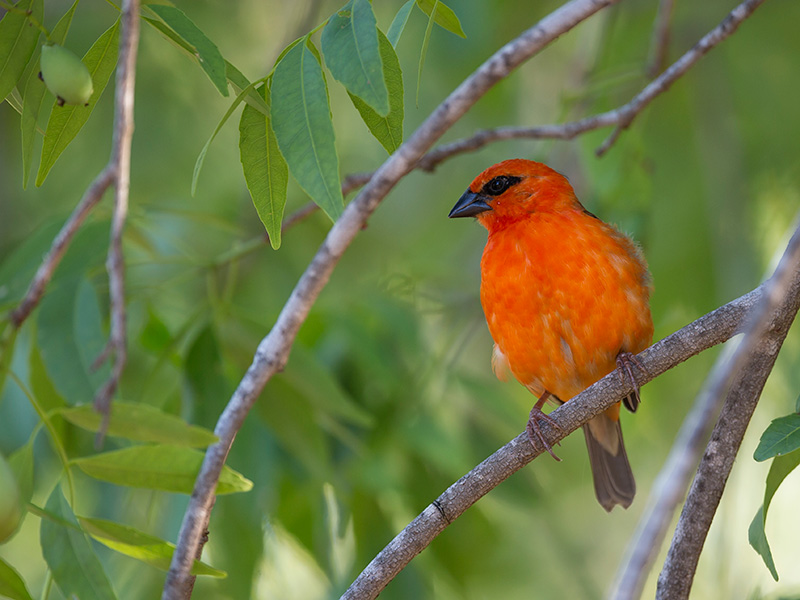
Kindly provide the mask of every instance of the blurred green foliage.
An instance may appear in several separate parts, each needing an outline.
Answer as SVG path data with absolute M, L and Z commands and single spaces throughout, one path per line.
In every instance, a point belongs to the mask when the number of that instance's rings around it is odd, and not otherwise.
M 520 385 L 495 381 L 490 368 L 491 343 L 478 300 L 479 262 L 485 231 L 447 220 L 445 215 L 475 174 L 494 162 L 516 156 L 542 160 L 569 176 L 586 208 L 640 240 L 656 284 L 652 308 L 657 339 L 753 287 L 771 270 L 800 205 L 800 113 L 797 109 L 800 3 L 772 0 L 647 109 L 601 160 L 592 154 L 608 131 L 590 133 L 572 142 L 502 142 L 443 163 L 433 175 L 414 171 L 395 188 L 345 254 L 300 332 L 285 372 L 271 379 L 232 448 L 228 465 L 255 483 L 252 491 L 218 498 L 203 561 L 228 573 L 227 579 L 198 578 L 195 597 L 316 599 L 337 596 L 380 549 L 441 491 L 522 429 L 533 398 Z M 130 216 L 125 235 L 130 357 L 118 398 L 163 410 L 210 430 L 331 223 L 321 212 L 286 231 L 279 251 L 269 248 L 243 179 L 235 124 L 227 123 L 209 151 L 195 197 L 189 195 L 194 159 L 230 104 L 186 54 L 143 23 L 137 77 Z M 608 588 L 668 448 L 714 357 L 713 351 L 693 359 L 645 386 L 643 408 L 622 420 L 640 494 L 631 509 L 607 515 L 595 502 L 583 441 L 574 435 L 563 443 L 561 464 L 542 457 L 493 491 L 443 533 L 381 595 L 387 598 L 601 598 Z M 493 89 L 445 137 L 449 141 L 492 126 L 563 122 L 624 104 L 644 86 L 656 1 L 628 0 L 577 27 Z M 697 598 L 784 597 L 799 590 L 796 500 L 800 485 L 789 476 L 771 503 L 768 534 L 780 581 L 776 584 L 747 541 L 748 524 L 761 503 L 768 466 L 749 459 L 767 422 L 792 410 L 800 386 L 798 334 L 792 330 L 769 382 L 707 542 L 693 590 Z M 104 376 L 88 369 L 107 332 L 107 280 L 103 267 L 111 206 L 107 198 L 69 250 L 42 304 L 18 334 L 10 370 L 46 411 L 86 401 Z M 113 95 L 105 92 L 85 126 L 39 188 L 23 190 L 19 117 L 7 103 L 0 106 L 0 309 L 18 302 L 59 226 L 109 157 Z M 414 10 L 396 48 L 405 77 L 405 135 L 492 52 L 562 3 L 546 2 L 452 0 L 467 39 L 433 29 L 416 107 L 413 84 L 428 19 Z M 181 9 L 251 81 L 266 75 L 281 50 L 342 6 L 328 0 L 291 3 L 246 1 L 179 3 Z M 183 495 L 113 486 L 73 470 L 75 497 L 62 487 L 75 515 L 124 524 L 164 540 L 175 540 L 187 499 Z M 60 494 L 60 456 L 43 434 L 26 446 L 40 420 L 22 389 L 9 377 L 0 398 L 0 452 L 19 463 L 33 453 L 32 502 L 75 520 Z M 376 168 L 386 155 L 341 87 L 328 82 L 341 175 Z M 160 594 L 164 573 L 90 541 L 119 598 L 153 598 Z M 43 519 L 28 513 L 20 531 L 0 551 L 36 597 L 47 577 L 39 542 Z M 674 60 L 721 20 L 733 4 L 678 2 L 675 8 L 669 58 Z M 118 17 L 113 7 L 85 0 L 77 10 L 65 45 L 81 56 Z M 48 426 L 70 460 L 95 455 L 92 435 L 54 414 Z M 378 24 L 385 32 L 402 3 L 375 2 Z M 308 201 L 296 181 L 289 179 L 287 215 Z M 51 27 L 72 3 L 46 2 L 45 25 Z M 129 446 L 110 435 L 105 451 Z

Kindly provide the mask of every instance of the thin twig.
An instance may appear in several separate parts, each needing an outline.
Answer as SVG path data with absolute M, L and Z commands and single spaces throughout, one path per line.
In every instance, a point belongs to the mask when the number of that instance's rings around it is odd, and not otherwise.
M 110 308 L 110 328 L 109 339 L 105 348 L 92 365 L 96 368 L 109 357 L 113 361 L 110 377 L 95 395 L 94 408 L 104 417 L 96 438 L 96 446 L 101 446 L 108 426 L 112 398 L 118 386 L 127 358 L 125 297 L 124 288 L 124 259 L 122 249 L 122 237 L 127 216 L 130 184 L 130 166 L 131 144 L 134 128 L 133 112 L 134 108 L 135 73 L 139 34 L 139 0 L 124 0 L 122 6 L 119 60 L 116 76 L 114 132 L 110 162 L 116 174 L 114 208 L 111 225 L 110 241 L 106 265 L 109 278 Z
M 15 328 L 20 327 L 39 303 L 57 267 L 73 239 L 94 207 L 99 203 L 105 192 L 114 181 L 115 175 L 113 167 L 110 163 L 97 176 L 90 185 L 77 205 L 52 242 L 51 247 L 37 271 L 22 301 L 10 314 L 10 321 Z
M 616 600 L 636 600 L 640 598 L 649 573 L 664 539 L 677 507 L 685 495 L 716 417 L 725 399 L 724 395 L 718 392 L 719 381 L 723 378 L 727 381 L 736 366 L 734 352 L 742 354 L 742 345 L 729 345 L 717 360 L 691 410 L 685 418 L 669 454 L 654 483 L 644 512 L 621 565 L 614 585 L 608 598 Z
M 660 600 L 672 600 L 688 598 L 703 545 L 749 422 L 777 355 L 800 306 L 800 226 L 794 233 L 774 274 L 764 286 L 764 299 L 749 318 L 747 331 L 727 363 L 713 372 L 705 392 L 710 396 L 727 396 L 681 513 L 666 560 L 658 580 L 656 598 Z
M 524 432 L 500 449 L 446 490 L 387 545 L 370 563 L 342 596 L 343 600 L 358 600 L 375 598 L 380 592 L 415 556 L 429 545 L 435 537 L 478 500 L 542 452 L 533 449 Z M 689 358 L 728 339 L 737 331 L 751 308 L 758 303 L 763 294 L 759 288 L 711 312 L 653 345 L 638 356 L 645 369 L 639 379 L 641 385 L 651 380 Z M 543 424 L 548 443 L 554 444 L 632 391 L 629 378 L 619 378 L 616 370 L 549 414 L 559 425 L 558 429 Z
M 652 35 L 650 51 L 650 58 L 647 70 L 648 76 L 652 78 L 657 76 L 662 70 L 666 63 L 670 37 L 670 26 L 674 5 L 674 0 L 660 0 Z
M 610 112 L 616 114 L 617 124 L 615 128 L 605 141 L 596 149 L 596 155 L 601 156 L 606 153 L 619 136 L 623 130 L 628 128 L 634 119 L 655 97 L 664 92 L 681 76 L 709 51 L 735 32 L 741 23 L 749 17 L 765 0 L 746 0 L 731 11 L 721 23 L 702 38 L 678 60 L 674 63 L 660 76 L 652 82 L 633 100 L 621 108 Z
M 421 157 L 479 98 L 521 64 L 561 35 L 606 6 L 613 4 L 619 0 L 571 0 L 495 53 L 444 100 L 405 143 L 380 167 L 334 225 L 299 281 L 270 332 L 259 345 L 252 363 L 219 419 L 215 431 L 220 441 L 210 447 L 207 451 L 184 517 L 162 597 L 168 600 L 183 599 L 190 583 L 190 570 L 203 532 L 207 526 L 219 476 L 236 434 L 267 381 L 285 364 L 297 333 L 339 259 L 378 205 L 403 176 L 410 172 Z

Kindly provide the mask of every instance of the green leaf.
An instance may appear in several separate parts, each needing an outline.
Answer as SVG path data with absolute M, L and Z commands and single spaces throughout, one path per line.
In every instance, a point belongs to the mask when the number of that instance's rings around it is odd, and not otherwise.
M 754 453 L 754 459 L 760 462 L 778 455 L 787 454 L 800 448 L 800 414 L 792 414 L 787 416 L 775 419 L 771 423 L 762 435 L 758 446 Z
M 118 402 L 113 403 L 107 431 L 108 435 L 136 441 L 161 443 L 192 447 L 204 448 L 219 440 L 210 430 L 189 424 L 177 416 L 165 413 L 154 407 L 145 404 Z M 71 408 L 65 408 L 57 411 L 64 419 L 77 426 L 96 433 L 101 425 L 102 417 L 90 404 Z
M 350 94 L 351 99 L 371 133 L 379 141 L 390 155 L 401 145 L 403 138 L 404 94 L 402 73 L 398 58 L 390 42 L 384 34 L 379 31 L 379 44 L 384 67 L 385 84 L 389 92 L 390 109 L 388 115 L 382 117 L 359 98 Z
M 250 81 L 230 62 L 226 61 L 226 75 L 229 82 L 233 87 L 237 95 L 243 90 L 250 86 Z M 261 95 L 256 90 L 251 88 L 249 93 L 245 98 L 245 102 L 266 116 L 269 116 L 269 106 Z
M 770 467 L 766 480 L 765 496 L 763 505 L 764 515 L 764 520 L 766 520 L 766 516 L 773 497 L 782 482 L 800 463 L 800 449 L 784 455 L 775 457 Z
M 50 170 L 65 149 L 83 127 L 93 111 L 106 86 L 117 63 L 120 22 L 118 19 L 113 26 L 101 35 L 88 51 L 82 60 L 89 70 L 92 77 L 94 92 L 87 106 L 64 105 L 60 107 L 54 102 L 49 118 L 45 134 L 41 159 L 35 185 L 41 186 Z
M 433 4 L 432 10 L 428 12 L 429 18 L 423 39 L 418 67 L 417 81 L 415 101 L 417 106 L 419 105 L 419 98 L 422 74 L 430 39 L 432 33 L 433 25 L 439 4 L 438 0 L 435 0 Z
M 8 372 L 11 366 L 12 362 L 17 335 L 19 330 L 11 325 L 9 321 L 0 324 L 0 398 L 2 398 L 2 394 L 5 384 Z
M 466 39 L 466 35 L 461 26 L 460 21 L 453 10 L 439 0 L 416 0 L 416 4 L 426 15 L 430 16 L 434 9 L 436 8 L 434 18 L 436 24 L 452 33 Z
M 0 21 L 0 101 L 6 98 L 16 85 L 32 56 L 39 38 L 40 30 L 33 25 L 27 17 L 22 14 L 8 11 Z M 21 0 L 15 6 L 22 11 L 31 11 L 33 17 L 41 23 L 43 19 L 43 0 Z
M 755 551 L 760 555 L 775 581 L 779 579 L 764 528 L 764 508 L 762 505 L 757 512 L 748 530 L 748 541 Z
M 66 402 L 55 388 L 53 383 L 47 372 L 46 367 L 41 356 L 41 352 L 37 344 L 31 344 L 29 359 L 29 365 L 30 373 L 29 377 L 31 390 L 42 410 L 48 412 L 62 408 L 66 406 Z M 63 429 L 63 422 L 59 421 L 60 429 Z
M 258 214 L 267 231 L 272 247 L 278 249 L 281 243 L 281 225 L 287 196 L 288 174 L 288 167 L 279 149 L 278 144 L 270 123 L 270 118 L 248 105 L 243 110 L 239 126 L 240 137 L 239 141 L 240 157 L 247 186 Z M 266 99 L 266 85 L 259 89 L 260 95 Z
M 71 527 L 46 519 L 42 520 L 40 531 L 40 540 L 42 553 L 56 583 L 65 597 L 74 597 L 86 600 L 116 598 L 115 594 L 101 563 L 94 551 L 85 533 L 81 530 L 73 513 L 62 492 L 61 487 L 57 486 L 46 503 L 46 510 L 67 523 L 75 525 Z
M 408 0 L 400 9 L 391 23 L 386 36 L 394 48 L 396 46 L 408 20 L 411 11 L 415 4 L 415 0 Z
M 38 69 L 32 69 L 27 79 L 24 91 L 23 108 L 21 121 L 22 143 L 23 178 L 23 189 L 27 188 L 31 167 L 35 134 L 42 103 L 45 95 L 46 87 L 38 76 Z M 63 45 L 79 0 L 76 0 L 62 17 L 50 33 L 50 40 L 55 44 Z M 38 63 L 38 52 L 35 59 Z
M 119 485 L 191 494 L 198 473 L 204 456 L 203 452 L 180 446 L 158 445 L 135 446 L 76 459 L 72 462 L 92 477 Z M 216 491 L 217 495 L 249 491 L 254 486 L 252 482 L 226 465 L 223 469 Z
M 276 67 L 273 77 L 271 111 L 272 125 L 280 149 L 293 176 L 310 197 L 332 220 L 336 220 L 343 210 L 338 158 L 325 81 L 321 66 L 308 42 L 297 44 L 288 51 Z
M 151 4 L 150 8 L 171 28 L 184 40 L 195 49 L 197 57 L 201 66 L 221 94 L 227 98 L 228 94 L 225 61 L 216 45 L 180 10 L 174 7 L 165 5 Z
M 169 569 L 171 558 L 175 548 L 173 544 L 130 527 L 102 519 L 78 517 L 80 524 L 87 533 L 96 540 L 115 551 L 166 572 Z M 214 568 L 203 562 L 195 560 L 191 575 L 206 575 L 214 577 L 226 577 L 226 572 Z
M 41 264 L 43 256 L 47 253 L 63 222 L 53 220 L 37 228 L 22 240 L 20 244 L 8 253 L 0 268 L 0 310 L 14 307 L 24 296 L 36 271 Z
M 91 369 L 93 362 L 102 350 L 106 342 L 102 327 L 102 318 L 95 290 L 86 279 L 71 279 L 52 286 L 39 307 L 37 337 L 42 359 L 57 391 L 71 404 L 90 403 L 96 390 L 109 375 L 108 366 L 96 370 Z
M 306 397 L 317 414 L 328 414 L 354 425 L 366 427 L 373 423 L 370 414 L 357 404 L 325 366 L 319 362 L 314 353 L 301 345 L 297 344 L 292 349 L 292 357 L 287 365 L 282 377 Z
M 239 93 L 220 121 L 217 125 L 214 131 L 202 149 L 196 161 L 193 173 L 191 192 L 192 196 L 194 196 L 200 172 L 203 166 L 206 154 L 211 144 L 221 129 L 235 110 L 255 88 L 260 81 L 257 81 L 250 84 Z
M 383 65 L 378 43 L 376 20 L 370 3 L 366 0 L 351 0 L 343 8 L 330 17 L 321 35 L 321 45 L 326 65 L 335 79 L 344 85 L 348 92 L 360 98 L 381 116 L 386 116 L 390 110 L 388 94 L 384 80 Z
M 34 478 L 34 467 L 33 444 L 34 438 L 32 437 L 30 441 L 10 455 L 8 458 L 8 463 L 14 473 L 17 483 L 21 501 L 24 505 L 31 500 L 33 494 Z
M 768 510 L 775 493 L 782 482 L 800 463 L 800 450 L 796 450 L 787 454 L 776 456 L 771 465 L 766 481 L 764 502 L 752 521 L 748 533 L 749 543 L 762 558 L 774 579 L 778 582 L 778 576 L 765 531 Z
M 12 600 L 33 600 L 25 585 L 24 581 L 16 570 L 10 565 L 0 558 L 0 596 L 8 598 Z

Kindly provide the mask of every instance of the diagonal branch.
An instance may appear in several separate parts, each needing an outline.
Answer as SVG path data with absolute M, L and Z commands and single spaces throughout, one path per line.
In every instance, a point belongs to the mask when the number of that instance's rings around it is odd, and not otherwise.
M 686 417 L 666 461 L 653 485 L 647 505 L 622 564 L 612 591 L 608 597 L 617 600 L 636 600 L 640 598 L 649 573 L 665 537 L 676 508 L 684 497 L 712 426 L 713 419 L 719 412 L 725 398 L 724 393 L 726 385 L 736 372 L 745 372 L 750 377 L 766 378 L 772 367 L 764 370 L 765 364 L 760 370 L 751 365 L 743 368 L 742 363 L 757 342 L 762 345 L 767 338 L 756 340 L 751 327 L 747 343 L 731 346 L 719 357 L 693 407 Z M 762 317 L 769 316 L 763 302 L 758 310 Z M 791 253 L 795 239 L 786 250 L 784 262 Z M 737 390 L 744 389 L 745 380 L 732 386 Z M 779 271 L 786 273 L 785 267 L 779 267 Z M 774 285 L 775 275 L 769 285 Z M 776 344 L 775 355 L 780 346 Z M 785 292 L 793 288 L 790 284 Z
M 361 192 L 347 207 L 328 235 L 297 284 L 271 331 L 260 343 L 253 361 L 219 419 L 215 431 L 220 440 L 208 449 L 183 521 L 162 597 L 173 600 L 184 598 L 191 585 L 190 569 L 208 523 L 215 496 L 214 491 L 221 471 L 236 434 L 267 381 L 285 364 L 297 333 L 342 254 L 378 205 L 402 177 L 412 170 L 422 156 L 479 98 L 522 63 L 537 53 L 558 37 L 595 13 L 620 0 L 571 0 L 497 51 L 444 100 L 405 143 L 378 169 Z
M 744 337 L 726 364 L 713 372 L 705 392 L 710 396 L 727 397 L 699 467 L 680 517 L 663 569 L 659 577 L 656 596 L 660 600 L 668 600 L 688 598 L 697 565 L 706 537 L 749 422 L 777 355 L 800 306 L 800 227 L 793 235 L 773 276 L 764 285 L 764 299 L 750 317 L 748 327 Z
M 455 483 L 434 501 L 383 549 L 362 572 L 343 596 L 344 600 L 375 598 L 386 585 L 419 553 L 427 547 L 435 537 L 479 499 L 539 455 L 541 451 L 532 449 L 525 432 L 500 449 Z M 644 384 L 689 358 L 730 338 L 738 330 L 753 307 L 761 303 L 764 293 L 764 285 L 713 311 L 658 342 L 638 356 L 645 368 L 639 383 Z M 561 429 L 545 425 L 548 443 L 554 444 L 632 391 L 628 378 L 619 378 L 614 371 L 551 413 Z
M 9 318 L 12 325 L 16 328 L 20 328 L 27 318 L 40 302 L 49 283 L 57 267 L 69 246 L 91 211 L 101 200 L 105 192 L 112 184 L 115 178 L 115 172 L 113 167 L 110 163 L 100 172 L 87 189 L 80 201 L 54 239 L 49 250 L 35 274 L 23 299 L 10 314 Z

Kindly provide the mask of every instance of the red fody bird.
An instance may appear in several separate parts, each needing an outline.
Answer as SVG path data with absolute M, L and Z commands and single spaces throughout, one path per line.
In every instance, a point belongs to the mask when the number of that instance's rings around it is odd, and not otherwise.
M 558 427 L 541 409 L 548 399 L 562 404 L 619 366 L 633 381 L 634 392 L 622 401 L 633 413 L 639 404 L 639 392 L 632 366 L 641 367 L 634 356 L 650 345 L 654 331 L 648 303 L 653 284 L 644 259 L 636 243 L 583 208 L 566 178 L 542 163 L 520 159 L 501 161 L 478 175 L 450 212 L 450 218 L 474 216 L 489 232 L 481 263 L 481 300 L 494 345 L 492 364 L 497 376 L 505 380 L 508 371 L 537 397 L 526 430 L 533 446 L 541 445 L 557 458 L 540 431 L 539 421 L 545 420 Z M 623 442 L 618 403 L 583 426 L 598 501 L 608 512 L 618 503 L 627 509 L 635 494 L 635 483 Z

